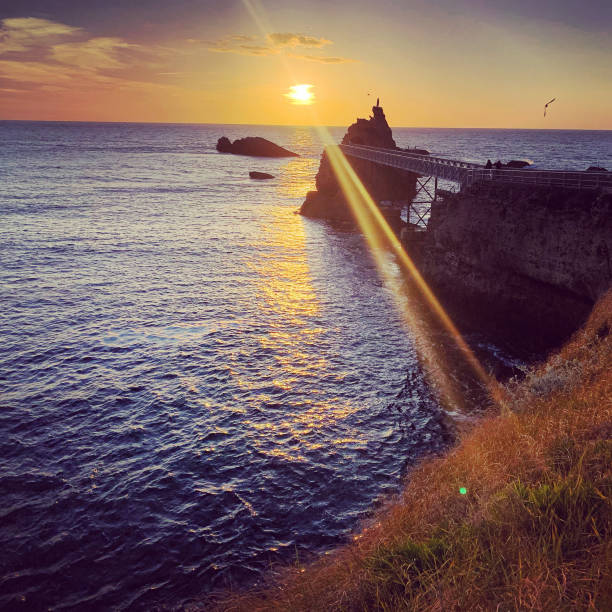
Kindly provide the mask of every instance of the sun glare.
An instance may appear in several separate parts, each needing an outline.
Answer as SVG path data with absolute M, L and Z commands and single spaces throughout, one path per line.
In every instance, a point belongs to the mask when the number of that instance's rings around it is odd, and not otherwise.
M 289 92 L 284 94 L 290 100 L 292 104 L 303 105 L 311 105 L 314 101 L 314 93 L 309 90 L 314 86 L 310 84 L 300 84 L 289 87 Z

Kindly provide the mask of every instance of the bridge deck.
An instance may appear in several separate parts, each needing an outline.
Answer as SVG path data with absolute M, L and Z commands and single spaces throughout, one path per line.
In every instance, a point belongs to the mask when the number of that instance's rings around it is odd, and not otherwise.
M 600 172 L 518 169 L 486 169 L 484 166 L 467 162 L 401 151 L 371 147 L 363 145 L 338 145 L 346 155 L 405 170 L 425 176 L 433 176 L 458 183 L 463 187 L 477 182 L 492 181 L 503 183 L 519 183 L 531 185 L 550 186 L 572 189 L 600 189 L 612 191 L 612 172 Z

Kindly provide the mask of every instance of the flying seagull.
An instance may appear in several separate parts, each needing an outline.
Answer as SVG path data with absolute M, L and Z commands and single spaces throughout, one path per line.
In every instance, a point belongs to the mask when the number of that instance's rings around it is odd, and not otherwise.
M 556 100 L 556 98 L 554 98 L 545 104 L 544 109 L 544 116 L 545 118 L 548 105 Z

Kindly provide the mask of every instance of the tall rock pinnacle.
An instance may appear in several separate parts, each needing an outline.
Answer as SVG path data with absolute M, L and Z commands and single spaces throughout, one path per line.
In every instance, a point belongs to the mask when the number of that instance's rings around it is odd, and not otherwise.
M 401 200 L 411 200 L 415 194 L 416 175 L 405 171 L 381 165 L 365 160 L 348 157 L 349 162 L 372 197 L 377 202 L 384 200 L 396 201 Z M 352 218 L 352 212 L 333 170 L 326 152 L 324 152 L 321 159 L 319 170 L 316 176 L 316 191 L 309 191 L 299 212 L 305 216 L 343 220 Z M 392 132 L 385 117 L 382 107 L 375 105 L 372 109 L 373 115 L 368 119 L 359 118 L 348 129 L 342 140 L 342 144 L 365 145 L 396 150 L 397 146 L 392 136 Z M 399 209 L 397 215 L 399 220 Z

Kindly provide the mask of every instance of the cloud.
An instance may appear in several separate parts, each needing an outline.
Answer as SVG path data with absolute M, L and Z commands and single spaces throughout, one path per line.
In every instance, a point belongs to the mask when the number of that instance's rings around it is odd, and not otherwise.
M 341 57 L 327 56 L 319 56 L 303 54 L 297 54 L 291 53 L 287 55 L 292 58 L 299 59 L 327 64 L 332 64 L 353 63 L 359 61 L 353 59 Z
M 243 55 L 252 55 L 257 56 L 274 55 L 279 53 L 278 49 L 265 44 L 254 44 L 259 40 L 255 37 L 244 35 L 228 36 L 216 41 L 209 42 L 208 50 L 213 52 L 226 53 L 233 53 Z
M 256 37 L 241 35 L 228 36 L 220 40 L 209 42 L 208 50 L 213 52 L 255 56 L 264 56 L 277 55 L 282 52 L 288 57 L 326 64 L 332 64 L 349 63 L 357 61 L 348 58 L 333 56 L 321 56 L 288 52 L 284 50 L 299 47 L 320 48 L 329 44 L 333 44 L 331 40 L 297 33 L 272 33 L 267 35 L 266 39 L 268 43 L 261 44 Z
M 300 46 L 307 47 L 320 48 L 326 45 L 333 44 L 330 40 L 324 38 L 320 38 L 298 33 L 270 33 L 267 36 L 271 43 L 277 46 L 295 47 Z
M 125 50 L 138 50 L 139 46 L 115 37 L 95 37 L 83 42 L 71 42 L 54 45 L 51 49 L 51 59 L 60 63 L 92 70 L 103 70 L 123 68 L 130 63 Z
M 0 54 L 8 52 L 20 52 L 27 51 L 32 48 L 51 44 L 65 38 L 80 35 L 82 29 L 51 21 L 32 17 L 10 18 L 2 20 L 0 30 Z
M 261 56 L 274 55 L 280 53 L 277 49 L 270 47 L 255 45 L 241 45 L 233 47 L 208 47 L 209 51 L 220 53 L 232 53 L 242 55 Z
M 27 62 L 7 60 L 0 60 L 0 77 L 19 83 L 55 83 L 65 81 L 69 81 L 73 75 L 71 70 L 70 72 L 42 62 Z
M 94 37 L 82 29 L 44 19 L 25 17 L 0 21 L 0 86 L 7 89 L 23 86 L 51 92 L 65 89 L 74 90 L 90 87 L 107 87 L 130 79 L 138 68 L 138 79 L 150 69 L 155 68 L 160 56 L 165 53 L 160 47 L 143 47 L 117 37 Z
M 40 87 L 82 88 L 94 85 L 103 86 L 112 84 L 116 79 L 90 70 L 85 70 L 80 68 L 36 61 L 24 61 L 0 60 L 0 78 L 21 84 Z
M 156 47 L 145 48 L 117 37 L 93 37 L 82 29 L 43 19 L 26 17 L 0 21 L 0 85 L 6 93 L 16 93 L 20 90 L 55 93 L 60 92 L 80 92 L 121 87 L 133 81 L 133 77 L 146 82 L 146 71 L 155 68 L 161 51 Z

